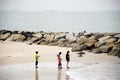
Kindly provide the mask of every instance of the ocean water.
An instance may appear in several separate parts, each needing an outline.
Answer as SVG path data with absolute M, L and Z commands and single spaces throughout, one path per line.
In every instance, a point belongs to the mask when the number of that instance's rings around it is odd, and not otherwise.
M 64 32 L 80 32 L 86 30 L 88 32 L 120 32 L 120 11 L 93 11 L 75 12 L 71 12 L 53 11 L 48 11 L 34 12 L 26 11 L 28 12 L 22 11 L 0 11 L 0 29 L 17 30 L 34 31 L 41 31 Z

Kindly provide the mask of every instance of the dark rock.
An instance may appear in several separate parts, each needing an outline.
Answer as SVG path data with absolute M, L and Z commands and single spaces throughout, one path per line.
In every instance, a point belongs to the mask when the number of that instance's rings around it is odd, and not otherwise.
M 88 38 L 94 35 L 93 33 L 84 33 L 84 37 L 85 36 Z
M 0 34 L 3 34 L 10 33 L 11 35 L 12 31 L 6 30 L 0 30 Z
M 31 32 L 26 32 L 22 31 L 20 34 L 24 35 L 26 38 L 31 37 L 33 37 L 32 33 L 33 34 L 35 33 Z
M 11 33 L 4 33 L 6 34 L 1 34 L 0 36 L 0 40 L 3 40 L 4 41 L 11 36 Z
M 20 32 L 18 31 L 13 31 L 12 34 L 18 34 Z

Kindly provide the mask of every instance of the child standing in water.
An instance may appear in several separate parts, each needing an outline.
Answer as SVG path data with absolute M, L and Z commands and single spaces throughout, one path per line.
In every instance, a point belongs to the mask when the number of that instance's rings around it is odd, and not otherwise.
M 70 59 L 69 51 L 67 51 L 66 55 L 67 67 L 68 69 L 69 67 L 69 65 L 68 67 Z
M 40 55 L 38 55 L 38 51 L 36 51 L 35 54 L 35 67 L 38 68 L 38 63 Z
M 61 69 L 62 67 L 61 59 L 62 61 L 61 54 L 63 53 L 59 52 L 58 56 L 57 54 L 58 60 L 58 68 Z

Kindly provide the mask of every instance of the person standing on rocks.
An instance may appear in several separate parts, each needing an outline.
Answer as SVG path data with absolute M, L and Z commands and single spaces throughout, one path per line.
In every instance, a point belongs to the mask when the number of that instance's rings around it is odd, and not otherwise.
M 70 67 L 68 66 L 70 61 L 70 57 L 69 52 L 71 51 L 67 51 L 66 55 L 67 67 L 68 68 Z
M 38 68 L 38 63 L 40 55 L 39 56 L 38 51 L 36 51 L 35 54 L 35 67 Z
M 58 69 L 62 69 L 62 65 L 61 60 L 62 60 L 61 55 L 63 53 L 59 52 L 58 56 L 57 54 L 58 60 Z

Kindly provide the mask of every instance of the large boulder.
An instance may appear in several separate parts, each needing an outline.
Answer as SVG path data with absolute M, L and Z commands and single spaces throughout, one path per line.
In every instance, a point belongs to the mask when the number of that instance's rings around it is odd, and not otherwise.
M 115 44 L 117 45 L 114 45 L 111 52 L 107 54 L 112 55 L 120 57 L 120 44 Z
M 24 35 L 18 34 L 13 34 L 6 40 L 10 41 L 14 41 L 23 42 L 24 41 L 26 37 Z
M 62 38 L 58 40 L 57 43 L 63 43 L 67 40 L 63 38 Z
M 45 40 L 47 39 L 42 39 L 38 41 L 37 40 L 37 44 L 44 45 L 48 45 L 49 43 L 49 42 Z
M 106 44 L 113 43 L 118 39 L 115 38 L 112 38 L 105 40 Z
M 42 38 L 42 34 L 39 32 L 35 32 L 37 33 L 33 34 L 33 37 L 40 38 Z
M 30 38 L 28 41 L 25 42 L 31 45 L 32 44 L 37 42 L 38 40 L 39 42 L 39 38 L 35 37 Z
M 120 45 L 120 39 L 118 39 L 117 43 L 119 43 Z
M 11 33 L 4 33 L 6 34 L 1 34 L 0 36 L 0 40 L 6 40 L 9 36 L 10 38 Z
M 57 46 L 61 47 L 65 47 L 67 45 L 65 43 L 66 39 L 62 38 L 57 41 L 58 45 Z
M 53 34 L 45 34 L 44 37 L 46 40 L 46 41 L 50 42 L 54 42 L 56 40 L 54 39 L 55 35 Z
M 90 47 L 94 46 L 94 45 L 96 41 L 97 40 L 90 40 L 84 44 L 88 46 L 86 47 Z
M 116 38 L 119 38 L 120 40 L 120 33 L 113 36 Z
M 111 51 L 114 44 L 110 44 L 108 45 L 104 45 L 100 47 L 95 51 L 98 53 L 107 53 Z
M 81 36 L 81 37 L 77 39 L 77 43 L 82 44 L 88 41 L 89 39 L 84 36 Z
M 64 38 L 65 40 L 66 34 L 67 33 L 59 33 L 55 34 L 55 39 L 59 39 Z
M 70 42 L 75 42 L 76 41 L 76 37 L 72 34 L 74 33 L 70 33 L 66 34 L 66 40 L 68 40 Z
M 89 37 L 88 41 L 84 44 L 86 45 L 88 50 L 92 49 L 93 48 L 96 41 L 95 38 L 95 36 L 90 36 L 92 37 Z
M 95 48 L 99 48 L 101 46 L 105 44 L 106 43 L 95 42 L 94 46 L 95 44 Z
M 72 52 L 85 50 L 87 49 L 87 46 L 83 44 L 81 45 L 79 45 L 72 47 Z
M 100 43 L 105 43 L 105 39 L 106 40 L 110 38 L 112 37 L 110 36 L 105 36 L 107 37 L 103 37 L 98 39 Z
M 95 38 L 98 40 L 98 39 L 103 37 L 105 35 L 101 33 L 94 33 Z

